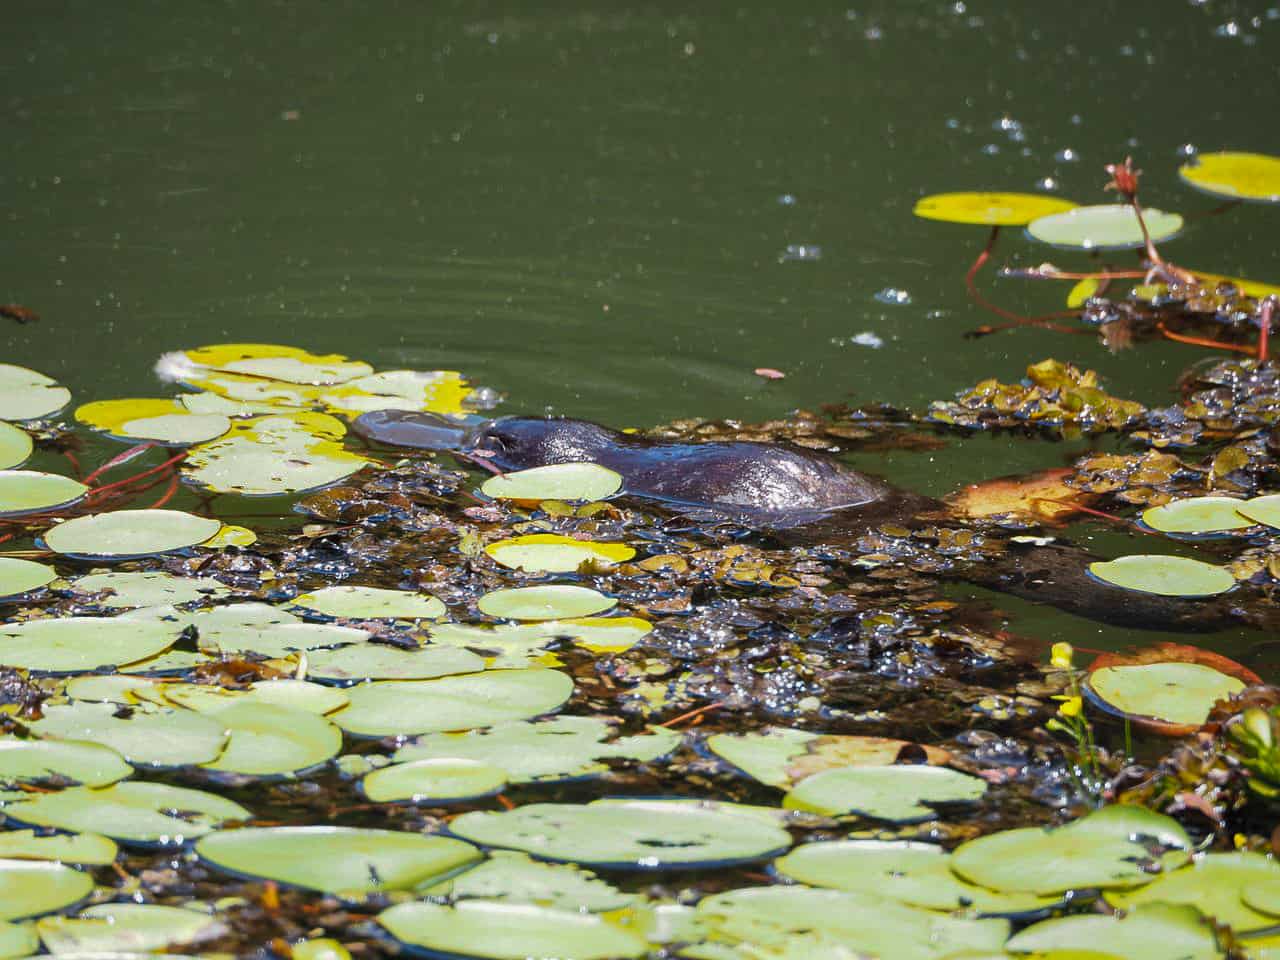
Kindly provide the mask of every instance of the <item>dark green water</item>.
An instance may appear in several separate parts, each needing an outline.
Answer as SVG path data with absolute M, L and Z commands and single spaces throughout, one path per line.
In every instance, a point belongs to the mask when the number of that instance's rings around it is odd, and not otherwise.
M 343 2 L 68 2 L 7 0 L 0 12 L 6 43 L 0 200 L 5 220 L 1 297 L 39 310 L 41 324 L 4 327 L 4 360 L 34 366 L 67 382 L 79 400 L 160 393 L 149 368 L 161 350 L 227 340 L 276 341 L 341 352 L 387 367 L 456 368 L 509 394 L 508 412 L 558 411 L 626 426 L 694 415 L 759 419 L 830 400 L 923 405 L 992 374 L 1015 378 L 1027 364 L 1051 355 L 1105 371 L 1116 393 L 1157 404 L 1198 350 L 1161 343 L 1112 358 L 1089 338 L 1030 331 L 967 342 L 960 332 L 989 319 L 966 301 L 960 278 L 984 239 L 983 230 L 914 220 L 910 206 L 923 193 L 962 189 L 1034 190 L 1045 177 L 1078 202 L 1102 202 L 1103 164 L 1136 155 L 1148 204 L 1192 213 L 1214 205 L 1177 182 L 1180 145 L 1279 153 L 1280 7 L 1240 3 L 882 2 L 828 5 Z M 1188 266 L 1279 280 L 1280 209 L 1255 206 L 1197 224 L 1165 251 Z M 885 466 L 896 479 L 934 492 L 983 475 L 1061 462 L 1064 448 L 979 441 L 958 455 L 899 455 Z M 1001 280 L 992 296 L 1021 310 L 1057 309 L 1064 288 Z M 1051 253 L 1011 234 L 996 259 L 1036 264 Z M 784 260 L 788 245 L 821 246 L 821 260 Z M 758 365 L 785 370 L 787 379 L 766 383 L 751 374 Z M 880 350 L 846 343 L 865 330 L 885 341 Z M 908 291 L 910 304 L 879 303 L 882 288 Z M 1053 251 L 1063 267 L 1084 261 Z

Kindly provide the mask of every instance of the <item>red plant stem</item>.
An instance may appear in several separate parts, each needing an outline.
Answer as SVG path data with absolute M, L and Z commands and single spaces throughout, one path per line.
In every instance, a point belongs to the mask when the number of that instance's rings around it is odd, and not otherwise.
M 1238 199 L 1231 199 L 1217 206 L 1206 210 L 1188 214 L 1184 214 L 1184 221 L 1189 221 L 1209 218 L 1219 215 L 1228 211 L 1239 205 L 1242 201 Z
M 186 450 L 177 454 L 160 464 L 140 473 L 118 481 L 95 488 L 89 492 L 88 496 L 97 496 L 108 490 L 131 484 L 139 480 L 168 468 L 184 459 L 187 455 Z M 100 468 L 85 481 L 87 482 L 111 464 L 107 464 Z
M 175 495 L 178 489 L 179 475 L 175 470 L 171 475 L 168 485 L 162 495 L 151 505 L 149 509 L 159 509 L 169 502 Z
M 1080 280 L 1091 279 L 1102 280 L 1125 279 L 1144 279 L 1147 275 L 1147 271 L 1108 271 L 1080 273 L 1082 272 L 1066 272 L 1062 271 L 1046 272 L 1029 271 L 1019 274 L 1033 279 L 1062 280 Z
M 1168 330 L 1161 320 L 1156 325 L 1161 334 L 1166 338 L 1177 342 L 1242 353 L 1248 355 L 1252 355 L 1256 352 L 1253 348 L 1212 340 L 1178 334 Z
M 1042 497 L 1034 497 L 1029 500 L 1034 503 L 1050 503 L 1068 507 L 1074 510 L 1147 534 L 1152 532 L 1131 521 L 1121 518 L 1066 500 Z
M 14 538 L 16 534 L 10 533 L 0 535 L 0 543 L 5 542 Z
M 687 712 L 658 725 L 658 726 L 666 728 L 672 727 L 681 722 L 695 718 L 712 711 L 727 706 L 726 702 L 721 701 L 706 705 Z
M 63 455 L 69 462 L 72 466 L 74 475 L 78 478 L 82 474 L 83 468 L 75 454 L 69 450 L 63 450 Z
M 158 445 L 149 441 L 132 447 L 110 459 L 92 472 L 83 482 L 90 486 L 103 472 L 129 461 L 151 448 Z
M 1269 358 L 1269 338 L 1273 312 L 1276 301 L 1275 297 L 1267 297 L 1263 302 L 1260 319 L 1260 331 L 1258 343 L 1258 360 L 1265 363 Z

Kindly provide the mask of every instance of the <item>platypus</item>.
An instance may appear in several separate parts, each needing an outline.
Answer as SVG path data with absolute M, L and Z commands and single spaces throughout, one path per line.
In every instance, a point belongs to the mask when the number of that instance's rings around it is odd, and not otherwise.
M 483 459 L 505 471 L 569 462 L 592 461 L 614 470 L 624 478 L 624 494 L 655 501 L 669 510 L 718 515 L 793 545 L 848 540 L 884 523 L 910 525 L 919 518 L 955 515 L 944 501 L 900 489 L 823 453 L 783 444 L 743 441 L 686 442 L 651 439 L 623 433 L 589 421 L 560 417 L 467 418 L 458 422 L 427 413 L 376 410 L 356 418 L 352 429 L 371 441 L 392 446 L 449 450 Z M 1257 619 L 1225 597 L 1185 599 L 1136 592 L 1113 586 L 1089 576 L 1087 565 L 1098 558 L 1068 543 L 1011 548 L 989 563 L 974 564 L 962 572 L 967 581 L 1115 625 L 1171 631 L 1204 631 L 1222 629 Z

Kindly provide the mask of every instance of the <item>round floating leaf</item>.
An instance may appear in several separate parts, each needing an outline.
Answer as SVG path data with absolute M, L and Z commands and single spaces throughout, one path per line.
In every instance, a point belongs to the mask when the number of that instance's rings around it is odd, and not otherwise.
M 380 372 L 351 380 L 337 387 L 324 391 L 319 398 L 328 410 L 352 417 L 375 410 L 407 410 L 451 414 L 463 411 L 465 399 L 471 390 L 470 384 L 456 371 L 428 371 L 396 370 Z
M 225 725 L 208 717 L 186 711 L 136 709 L 124 716 L 116 716 L 117 706 L 112 703 L 77 702 L 72 704 L 45 706 L 43 718 L 29 725 L 38 736 L 70 740 L 86 740 L 110 747 L 133 765 L 176 766 L 209 762 L 219 755 L 228 736 Z
M 374 802 L 412 801 L 418 803 L 451 802 L 489 796 L 501 790 L 508 783 L 505 770 L 475 760 L 440 758 L 393 764 L 367 774 L 361 782 L 361 788 L 368 799 Z
M 8 830 L 0 833 L 0 860 L 41 860 L 90 865 L 109 865 L 116 859 L 118 848 L 114 841 L 98 834 L 85 833 L 37 835 L 34 830 Z
M 13 365 L 0 363 L 0 420 L 19 421 L 30 420 L 50 416 L 63 408 L 70 400 L 70 391 L 63 387 L 57 386 L 54 380 L 33 370 Z
M 1147 867 L 1156 863 L 1168 871 L 1188 861 L 1191 843 L 1182 827 L 1170 818 L 1139 807 L 1118 805 L 1101 809 L 1067 825 L 1055 828 L 1025 828 L 999 832 L 964 843 L 952 853 L 953 870 L 970 882 L 1001 891 L 1052 894 L 1089 887 L 1129 887 L 1149 882 L 1154 876 Z
M 1216 196 L 1256 202 L 1280 203 L 1280 157 L 1246 152 L 1218 152 L 1197 155 L 1179 168 L 1179 174 L 1184 181 L 1193 187 Z
M 1141 247 L 1144 241 L 1140 224 L 1132 208 L 1126 204 L 1109 204 L 1080 207 L 1034 220 L 1027 227 L 1027 232 L 1032 238 L 1059 248 L 1078 249 L 1128 249 Z M 1180 215 L 1145 207 L 1143 215 L 1152 240 L 1158 242 L 1170 239 L 1181 231 L 1183 219 Z
M 372 367 L 361 361 L 353 361 L 339 354 L 317 355 L 296 347 L 270 344 L 216 344 L 189 349 L 181 352 L 187 362 L 197 367 L 267 379 L 307 385 L 327 385 L 341 383 L 373 373 Z
M 1265 525 L 1272 528 L 1280 528 L 1280 494 L 1270 494 L 1241 502 L 1237 501 L 1237 511 L 1251 521 Z
M 556 717 L 544 721 L 507 723 L 465 733 L 443 733 L 420 737 L 399 749 L 392 758 L 398 763 L 428 759 L 463 759 L 475 761 L 503 770 L 513 783 L 568 779 L 605 773 L 609 769 L 602 761 L 606 759 L 629 759 L 644 762 L 668 754 L 679 746 L 682 739 L 678 732 L 653 727 L 648 734 L 610 739 L 616 728 L 605 720 L 593 717 Z
M 1143 512 L 1142 519 L 1147 526 L 1159 532 L 1177 534 L 1211 534 L 1244 529 L 1253 526 L 1253 522 L 1237 512 L 1246 502 L 1235 498 L 1206 496 L 1180 499 L 1157 507 L 1150 508 Z
M 603 804 L 532 804 L 501 812 L 473 811 L 451 821 L 450 832 L 480 845 L 517 849 L 542 859 L 622 869 L 658 869 L 701 868 L 748 863 L 773 857 L 790 846 L 790 835 L 779 826 L 766 823 L 757 818 L 712 807 L 656 801 L 626 801 Z
M 616 605 L 616 600 L 589 588 L 567 585 L 555 584 L 551 585 L 495 590 L 481 597 L 476 604 L 482 613 L 498 618 L 533 621 L 587 617 L 610 609 Z
M 217 936 L 228 931 L 224 923 L 209 914 L 193 909 L 139 903 L 106 903 L 87 908 L 76 917 L 44 917 L 36 923 L 39 936 L 48 952 L 56 955 L 71 954 L 86 956 L 134 952 L 145 954 Z
M 1015 953 L 1087 950 L 1103 945 L 1107 953 L 1123 960 L 1215 960 L 1223 956 L 1211 927 L 1194 907 L 1163 903 L 1152 903 L 1139 908 L 1121 919 L 1099 915 L 1066 917 L 1047 920 L 1030 926 L 1009 939 L 1005 949 Z
M 150 680 L 134 677 L 119 675 L 90 674 L 68 678 L 64 683 L 63 691 L 67 698 L 74 700 L 134 704 L 138 702 L 138 698 L 132 695 L 134 690 L 145 687 L 151 684 Z
M 78 481 L 60 475 L 33 471 L 13 470 L 0 471 L 0 517 L 13 517 L 63 508 L 80 500 L 88 491 L 88 487 Z
M 233 493 L 244 496 L 267 496 L 290 495 L 325 487 L 351 476 L 372 461 L 345 449 L 340 441 L 346 430 L 341 422 L 324 414 L 301 412 L 287 415 L 267 416 L 236 422 L 222 438 L 192 448 L 181 469 L 184 479 L 200 488 L 216 493 Z
M 409 832 L 325 826 L 296 827 L 246 828 L 216 832 L 197 841 L 195 849 L 200 858 L 214 867 L 234 875 L 256 877 L 334 894 L 355 896 L 393 890 L 410 890 L 436 882 L 443 876 L 480 859 L 480 853 L 471 845 L 455 839 Z
M 1211 596 L 1226 592 L 1235 586 L 1235 579 L 1227 569 L 1192 559 L 1174 556 L 1154 555 L 1128 555 L 1109 561 L 1092 562 L 1088 567 L 1089 573 L 1103 581 L 1126 589 L 1166 596 L 1189 597 Z
M 911 905 L 934 910 L 951 911 L 966 909 L 987 915 L 1017 915 L 1044 910 L 1061 902 L 1061 896 L 1040 896 L 1026 892 L 1003 893 L 965 882 L 951 869 L 950 856 L 937 845 L 907 841 L 866 841 L 817 842 L 801 845 L 774 863 L 774 867 L 783 876 L 800 883 L 880 896 Z
M 817 934 L 822 943 L 837 945 L 854 954 L 901 960 L 936 960 L 970 951 L 998 951 L 1008 934 L 1008 921 L 995 919 L 974 920 L 949 917 L 910 907 L 881 897 L 864 894 L 790 886 L 776 886 L 734 890 L 704 898 L 697 906 L 697 917 L 713 943 L 747 945 L 770 951 L 788 950 L 784 957 L 822 956 L 806 938 Z
M 1235 694 L 1245 687 L 1245 683 L 1204 664 L 1184 662 L 1157 662 L 1134 665 L 1106 667 L 1090 671 L 1083 687 L 1092 700 L 1107 711 L 1127 718 L 1148 719 L 1183 726 L 1198 727 L 1205 722 L 1214 704 Z
M 8 423 L 0 421 L 0 470 L 7 470 L 19 466 L 29 458 L 33 450 L 33 443 L 30 435 L 24 431 Z
M 515 670 L 500 670 L 421 681 L 382 681 L 363 684 L 349 689 L 350 704 L 333 715 L 334 722 L 353 735 L 375 737 L 464 730 L 537 716 L 558 709 L 573 693 L 573 682 L 567 675 L 556 670 L 532 668 Z
M 786 789 L 793 785 L 787 770 L 793 760 L 806 752 L 808 744 L 817 739 L 818 735 L 805 731 L 779 727 L 772 727 L 760 732 L 743 734 L 715 734 L 705 741 L 707 748 L 761 783 Z M 892 757 L 886 762 L 893 763 Z
M 1276 925 L 1274 917 L 1251 908 L 1244 901 L 1245 894 L 1256 886 L 1280 884 L 1280 864 L 1256 852 L 1205 853 L 1194 860 L 1190 866 L 1158 877 L 1145 886 L 1133 891 L 1115 890 L 1106 892 L 1105 897 L 1109 904 L 1124 910 L 1155 903 L 1189 905 L 1240 934 Z
M 214 761 L 202 765 L 207 769 L 256 776 L 282 776 L 319 765 L 337 755 L 342 745 L 342 734 L 332 723 L 314 714 L 265 703 L 243 700 L 217 712 L 214 718 L 230 731 L 230 738 L 220 756 Z
M 254 682 L 246 696 L 250 699 L 319 715 L 325 715 L 343 707 L 350 701 L 347 694 L 333 687 L 292 679 L 276 679 Z
M 209 792 L 154 783 L 127 781 L 103 788 L 73 787 L 59 792 L 38 795 L 28 800 L 7 804 L 4 809 L 6 814 L 23 823 L 72 831 L 96 832 L 120 841 L 141 843 L 179 844 L 190 838 L 203 836 L 227 821 L 250 819 L 251 812 L 231 801 Z
M 76 419 L 92 428 L 124 441 L 149 440 L 172 446 L 185 446 L 205 442 L 220 436 L 230 428 L 230 420 L 222 414 L 194 414 L 174 399 L 120 399 L 94 402 L 80 406 L 75 412 Z
M 978 192 L 954 192 L 925 196 L 916 202 L 913 212 L 917 217 L 941 222 L 993 226 L 1023 226 L 1038 218 L 1076 208 L 1077 204 L 1054 197 L 1034 194 Z
M 327 587 L 297 596 L 291 603 L 292 606 L 331 617 L 360 620 L 375 619 L 434 619 L 444 615 L 447 609 L 439 599 L 429 594 L 361 586 L 344 586 Z
M 582 502 L 602 500 L 618 492 L 622 486 L 622 477 L 614 471 L 595 463 L 587 462 L 568 462 L 536 467 L 491 477 L 481 486 L 481 492 L 494 499 L 583 501 Z
M 971 802 L 983 797 L 987 784 L 981 778 L 946 768 L 924 765 L 897 765 L 836 768 L 812 775 L 801 781 L 784 799 L 784 807 L 835 816 L 853 813 L 898 822 L 908 822 L 930 818 L 936 815 L 930 805 L 945 802 Z
M 634 558 L 635 550 L 626 544 L 594 542 L 554 534 L 533 534 L 497 541 L 486 546 L 484 552 L 504 567 L 535 572 L 574 572 L 586 562 L 602 568 Z
M 34 783 L 54 777 L 93 787 L 108 785 L 131 775 L 134 770 L 118 753 L 97 743 L 68 741 L 21 739 L 10 737 L 0 737 L 0 784 L 11 786 L 17 783 Z
M 407 650 L 382 644 L 359 643 L 333 649 L 315 650 L 308 654 L 308 676 L 330 681 L 383 680 L 422 680 L 481 671 L 485 669 L 485 659 L 471 651 L 443 645 Z
M 161 653 L 177 641 L 180 631 L 165 623 L 144 623 L 89 617 L 65 617 L 0 626 L 0 665 L 25 669 L 42 674 L 76 673 L 137 662 Z
M 492 627 L 482 627 L 448 623 L 432 625 L 429 629 L 430 638 L 435 644 L 467 647 L 490 659 L 489 668 L 505 668 L 526 666 L 553 642 L 568 641 L 593 652 L 617 652 L 627 650 L 653 629 L 647 620 L 632 617 L 588 618 L 554 620 L 520 624 L 505 624 Z
M 218 532 L 222 523 L 215 519 L 199 517 L 181 510 L 124 510 L 90 515 L 67 520 L 44 533 L 44 543 L 54 552 L 77 558 L 112 560 L 130 559 L 181 550 L 200 544 Z
M 57 572 L 48 565 L 18 558 L 0 557 L 0 600 L 18 596 L 40 588 L 57 579 Z
M 26 957 L 35 953 L 39 950 L 39 940 L 35 932 L 34 925 L 27 923 L 21 925 L 0 920 L 0 960 L 8 960 Z
M 203 542 L 199 545 L 208 549 L 223 549 L 229 546 L 244 547 L 250 546 L 257 542 L 258 538 L 256 532 L 241 526 L 224 524 L 214 536 Z
M 199 666 L 214 662 L 217 658 L 198 652 L 172 649 L 157 656 L 132 664 L 125 665 L 119 668 L 120 673 L 160 677 L 183 673 Z
M 402 903 L 383 911 L 376 919 L 394 938 L 407 945 L 441 955 L 498 960 L 556 960 L 570 956 L 576 960 L 608 960 L 645 957 L 649 952 L 649 944 L 642 938 L 595 915 L 529 905 L 472 901 L 450 906 L 419 902 Z
M 13 920 L 36 916 L 71 906 L 89 895 L 94 887 L 93 878 L 87 873 L 55 863 L 0 860 L 0 920 Z
M 305 624 L 291 613 L 266 604 L 252 602 L 232 604 L 201 611 L 180 611 L 170 607 L 143 608 L 121 616 L 121 620 L 157 620 L 171 624 L 176 630 L 195 629 L 201 649 L 224 655 L 254 653 L 271 658 L 287 657 L 297 651 L 306 651 L 345 644 L 362 643 L 368 639 L 368 633 L 357 629 L 333 625 Z
M 539 906 L 596 913 L 623 909 L 636 903 L 640 898 L 634 894 L 624 893 L 591 873 L 571 865 L 543 863 L 513 851 L 493 851 L 487 860 L 427 892 L 434 896 L 446 896 L 453 902 L 472 899 L 534 904 Z
M 96 602 L 100 607 L 118 609 L 182 604 L 200 600 L 219 599 L 230 595 L 231 591 L 219 581 L 209 578 L 188 578 L 157 572 L 110 572 L 83 576 L 70 581 L 74 593 L 83 595 L 106 594 Z

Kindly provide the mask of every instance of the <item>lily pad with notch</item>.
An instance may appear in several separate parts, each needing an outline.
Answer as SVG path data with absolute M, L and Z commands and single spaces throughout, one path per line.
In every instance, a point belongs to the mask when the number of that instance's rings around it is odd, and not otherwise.
M 221 521 L 174 510 L 150 509 L 146 510 L 123 510 L 89 515 L 68 520 L 46 531 L 43 536 L 44 544 L 54 552 L 75 558 L 97 560 L 124 560 L 180 551 L 199 545 L 216 534 L 222 526 Z

